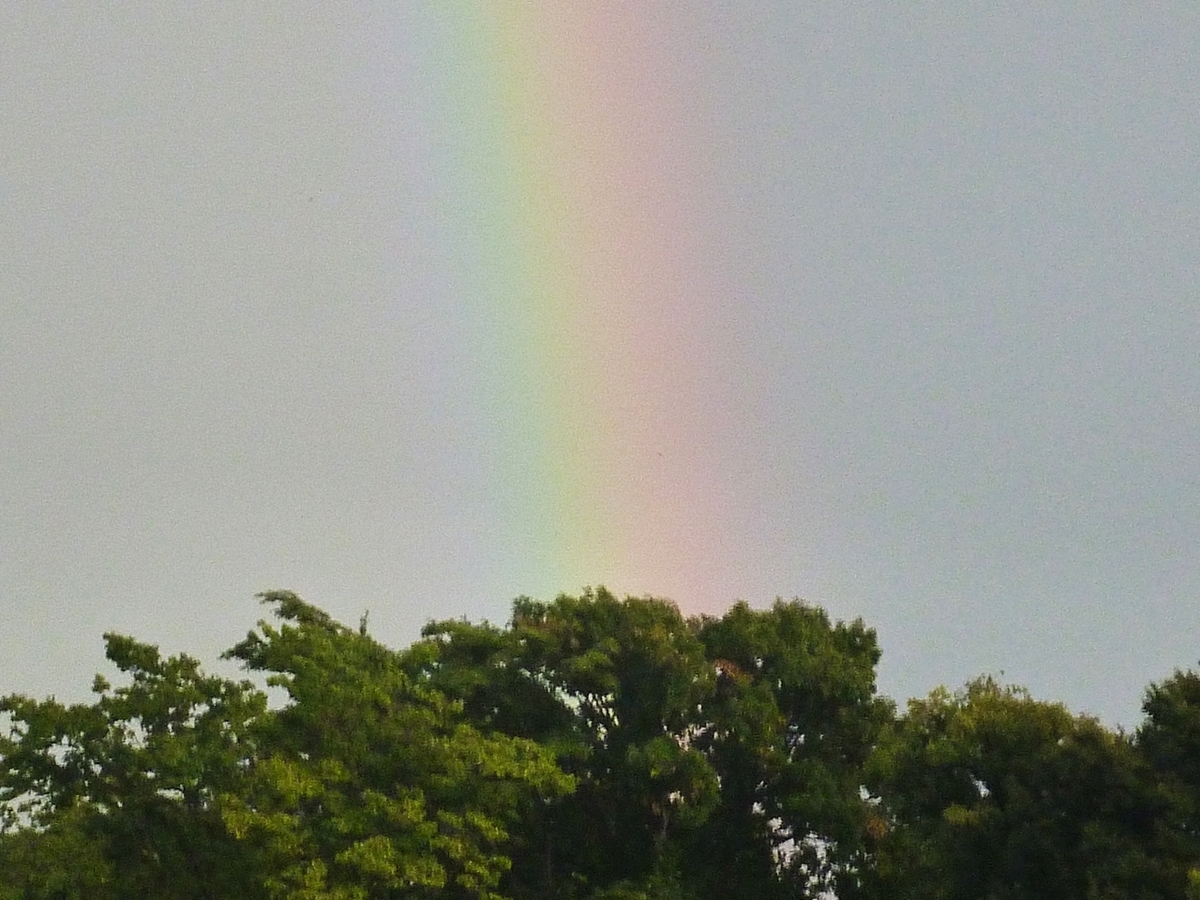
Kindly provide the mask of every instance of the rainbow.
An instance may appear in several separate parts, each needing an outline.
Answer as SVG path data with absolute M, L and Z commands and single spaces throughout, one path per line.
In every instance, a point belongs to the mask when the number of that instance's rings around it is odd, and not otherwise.
M 506 521 L 513 523 L 513 548 L 557 590 L 602 583 L 621 593 L 667 595 L 691 611 L 716 607 L 732 598 L 713 595 L 726 548 L 729 511 L 721 509 L 721 479 L 714 449 L 725 423 L 716 421 L 725 389 L 705 334 L 720 294 L 704 260 L 705 232 L 695 184 L 704 166 L 685 111 L 693 98 L 681 87 L 678 67 L 662 49 L 664 23 L 636 4 L 565 4 L 546 2 L 460 4 L 439 59 L 445 66 L 440 79 L 454 151 L 443 163 L 458 188 L 457 228 L 466 275 L 464 315 L 475 317 L 480 402 L 494 439 L 493 475 Z

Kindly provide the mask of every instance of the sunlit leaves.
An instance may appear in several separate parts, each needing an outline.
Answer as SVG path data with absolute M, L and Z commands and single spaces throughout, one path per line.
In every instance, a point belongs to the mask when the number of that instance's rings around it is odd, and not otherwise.
M 452 885 L 464 896 L 490 898 L 510 864 L 505 845 L 521 804 L 530 799 L 554 797 L 572 786 L 545 751 L 529 740 L 480 732 L 463 719 L 460 706 L 409 677 L 401 656 L 377 643 L 362 629 L 351 631 L 289 594 L 266 595 L 283 625 L 263 623 L 229 654 L 286 688 L 290 701 L 260 724 L 264 752 L 249 772 L 246 790 L 226 800 L 226 820 L 232 832 L 260 847 L 270 862 L 270 893 L 279 900 L 385 897 L 398 890 L 414 897 Z

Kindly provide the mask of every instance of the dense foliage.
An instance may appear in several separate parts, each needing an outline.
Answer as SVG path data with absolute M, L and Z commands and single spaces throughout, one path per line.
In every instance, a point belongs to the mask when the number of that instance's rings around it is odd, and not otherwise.
M 431 623 L 413 646 L 396 651 L 286 592 L 264 595 L 274 614 L 226 654 L 260 682 L 212 677 L 187 655 L 163 658 L 156 648 L 119 635 L 105 636 L 108 657 L 122 676 L 117 687 L 97 675 L 93 703 L 69 705 L 10 695 L 0 703 L 0 900 L 259 898 L 263 900 L 375 900 L 379 898 L 634 900 L 641 898 L 841 898 L 847 900 L 1200 899 L 1200 674 L 1180 671 L 1147 691 L 1143 726 L 1130 736 L 985 678 L 954 694 L 941 689 L 901 710 L 875 692 L 876 638 L 861 622 L 833 624 L 822 610 L 796 601 L 757 611 L 739 603 L 722 617 L 686 618 L 665 600 L 614 597 L 603 589 L 544 603 L 518 598 L 507 627 L 456 621 Z

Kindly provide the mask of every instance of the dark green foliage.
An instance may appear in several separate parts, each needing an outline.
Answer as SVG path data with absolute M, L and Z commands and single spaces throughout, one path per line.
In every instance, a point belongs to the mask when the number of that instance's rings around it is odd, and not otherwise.
M 130 681 L 116 690 L 100 677 L 95 680 L 96 704 L 68 706 L 16 696 L 0 699 L 0 708 L 13 722 L 9 736 L 0 739 L 0 804 L 8 820 L 2 855 L 43 862 L 39 867 L 5 866 L 4 882 L 14 896 L 57 896 L 197 898 L 235 894 L 254 898 L 253 851 L 229 837 L 220 819 L 219 795 L 237 789 L 243 768 L 254 752 L 249 724 L 265 710 L 264 697 L 248 683 L 236 683 L 203 675 L 196 661 L 185 655 L 162 660 L 156 648 L 119 635 L 106 635 L 107 656 Z M 12 872 L 25 872 L 23 884 Z
M 43 817 L 39 827 L 11 828 L 0 834 L 0 900 L 106 900 L 117 896 L 117 875 L 113 863 L 104 853 L 104 839 L 100 831 L 100 818 L 87 805 L 80 805 L 53 816 Z
M 1158 771 L 1171 779 L 1175 787 L 1185 795 L 1188 803 L 1189 831 L 1200 839 L 1200 673 L 1177 672 L 1169 679 L 1148 689 L 1143 708 L 1147 718 L 1136 737 L 1138 745 L 1149 762 Z
M 731 893 L 753 886 L 757 896 L 806 897 L 854 880 L 864 846 L 864 831 L 870 811 L 861 795 L 862 767 L 879 731 L 891 714 L 891 704 L 875 696 L 875 666 L 879 658 L 874 634 L 860 623 L 832 625 L 823 610 L 795 602 L 777 602 L 770 610 L 756 611 L 738 603 L 723 618 L 703 620 L 698 631 L 719 677 L 696 742 L 721 777 L 720 809 L 689 847 L 689 869 L 702 874 L 703 881 Z
M 70 705 L 8 695 L 0 703 L 0 900 L 243 900 L 742 900 L 1044 900 L 1200 900 L 1200 675 L 1182 671 L 1147 691 L 1144 723 L 1132 737 L 984 678 L 953 694 L 941 689 L 898 714 L 875 690 L 876 640 L 863 623 L 832 623 L 822 610 L 794 601 L 757 611 L 738 603 L 725 616 L 685 619 L 673 604 L 650 598 L 620 598 L 600 589 L 546 603 L 519 598 L 506 628 L 460 621 L 432 623 L 413 646 L 397 652 L 286 592 L 263 595 L 274 614 L 226 654 L 285 695 L 278 709 L 254 683 L 208 676 L 189 656 L 168 657 L 128 637 L 106 635 L 107 655 L 121 675 L 120 687 L 96 677 L 94 703 Z
M 1180 843 L 1180 850 L 1192 863 L 1191 881 L 1192 896 L 1200 900 L 1200 674 L 1190 670 L 1177 672 L 1164 682 L 1149 686 L 1143 706 L 1146 718 L 1135 737 L 1138 748 L 1173 799 L 1172 833 Z
M 1183 897 L 1185 871 L 1172 854 L 1172 842 L 1164 827 L 1171 811 L 1170 800 L 1127 738 L 1107 731 L 1093 719 L 1073 715 L 1060 705 L 1035 701 L 1022 691 L 980 679 L 955 696 L 939 690 L 925 700 L 910 702 L 907 714 L 897 721 L 871 761 L 870 785 L 882 798 L 883 827 L 867 882 L 874 889 L 866 895 L 881 898 L 944 898 L 948 900 L 1086 900 Z
M 891 707 L 874 696 L 875 636 L 860 624 L 832 626 L 823 612 L 796 602 L 758 613 L 739 603 L 722 619 L 685 620 L 672 604 L 650 598 L 619 599 L 602 589 L 544 604 L 519 598 L 509 630 L 451 622 L 432 625 L 411 655 L 415 671 L 440 690 L 458 698 L 478 726 L 531 737 L 556 750 L 561 765 L 579 781 L 575 793 L 530 815 L 524 855 L 517 855 L 507 886 L 515 897 L 606 896 L 676 893 L 681 896 L 813 897 L 860 865 L 867 808 L 860 794 L 862 763 Z
M 505 631 L 453 622 L 435 624 L 426 629 L 427 641 L 412 650 L 413 661 L 426 681 L 459 700 L 480 727 L 533 738 L 555 751 L 561 767 L 576 778 L 577 790 L 559 802 L 529 810 L 522 851 L 515 858 L 508 889 L 516 897 L 562 897 L 602 890 L 631 890 L 661 875 L 668 838 L 706 818 L 718 791 L 713 771 L 703 757 L 683 740 L 714 677 L 705 664 L 702 644 L 672 604 L 650 599 L 619 600 L 603 589 L 545 604 L 522 598 L 514 603 L 512 625 Z

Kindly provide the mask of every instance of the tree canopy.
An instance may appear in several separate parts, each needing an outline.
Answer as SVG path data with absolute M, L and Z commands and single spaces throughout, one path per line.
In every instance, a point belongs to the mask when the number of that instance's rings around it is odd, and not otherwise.
M 103 638 L 118 684 L 96 675 L 93 702 L 69 705 L 9 694 L 0 703 L 0 900 L 67 898 L 260 898 L 264 900 L 504 900 L 638 900 L 642 898 L 795 898 L 981 900 L 1150 898 L 1200 900 L 1200 674 L 1181 670 L 1147 690 L 1143 725 L 1129 735 L 983 676 L 954 693 L 941 688 L 901 709 L 876 692 L 877 637 L 863 622 L 832 622 L 822 609 L 795 600 L 756 610 L 740 602 L 722 616 L 685 617 L 672 603 L 652 598 L 619 598 L 599 588 L 545 602 L 518 597 L 509 623 L 431 622 L 413 645 L 395 650 L 285 591 L 262 595 L 272 614 L 225 654 L 247 672 L 243 681 L 211 676 L 189 655 L 164 657 L 155 647 L 118 634 Z

